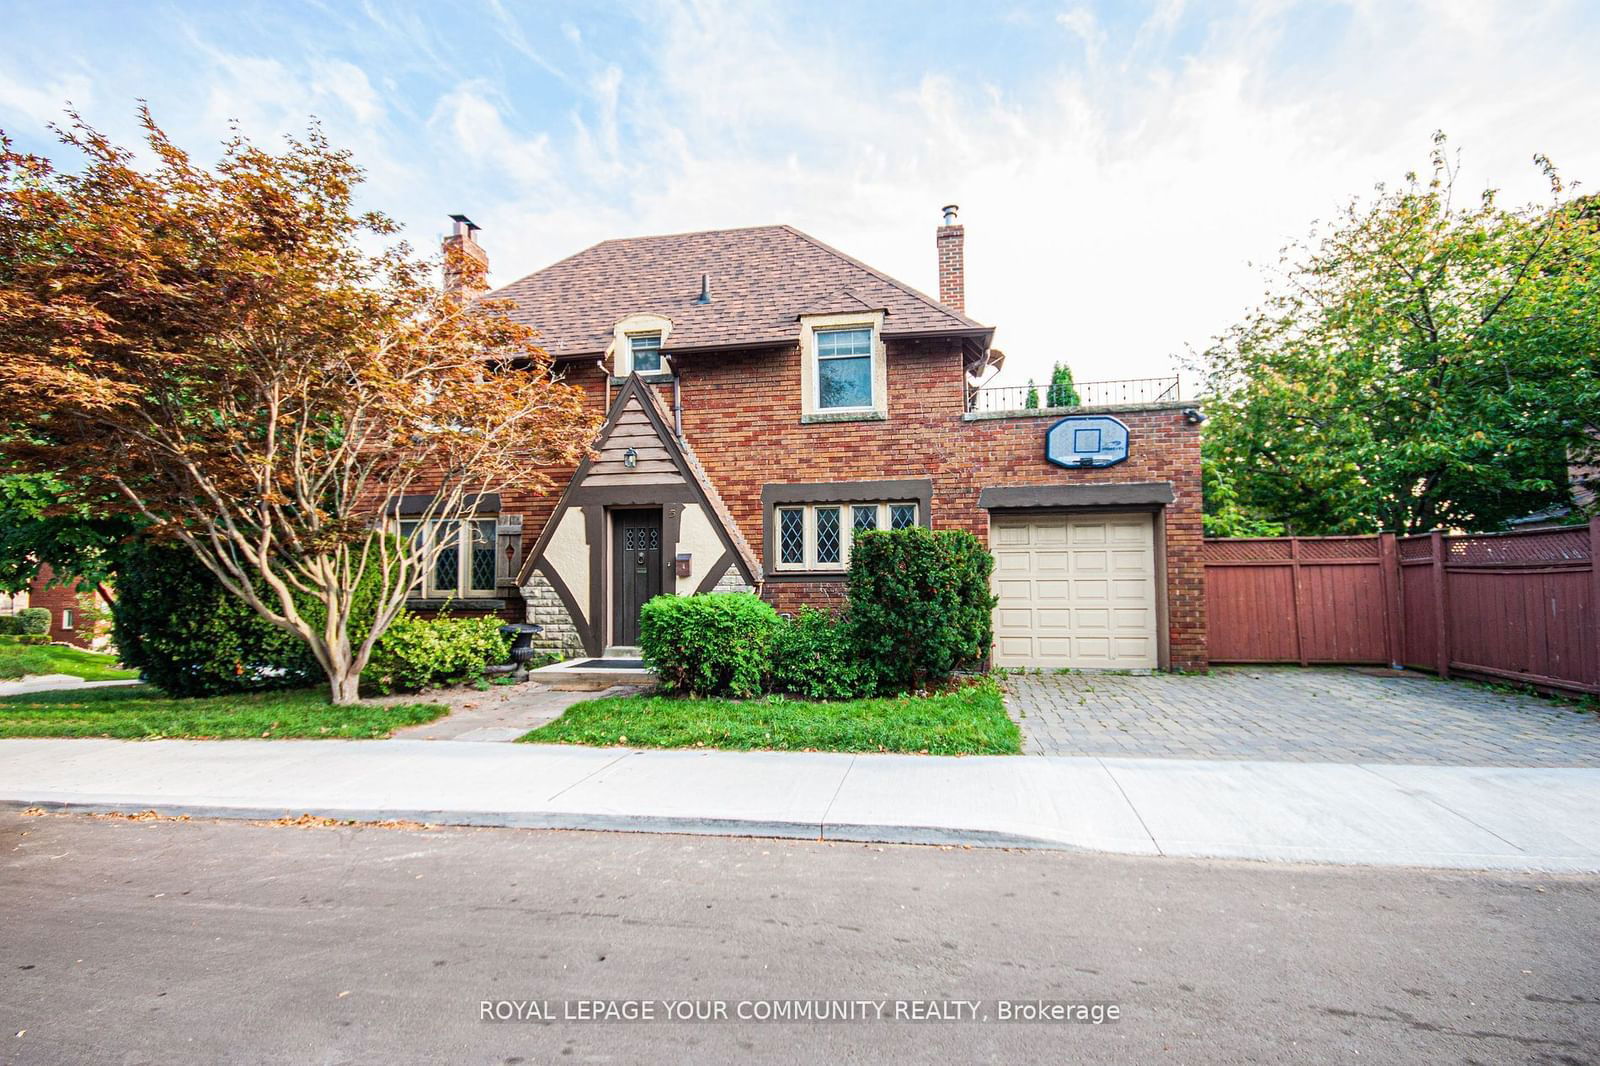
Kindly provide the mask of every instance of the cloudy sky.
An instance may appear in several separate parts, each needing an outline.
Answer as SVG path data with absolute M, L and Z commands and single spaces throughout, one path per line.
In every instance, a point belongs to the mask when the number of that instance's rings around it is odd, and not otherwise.
M 24 148 L 54 153 L 46 126 L 68 100 L 114 136 L 131 137 L 134 100 L 145 97 L 178 140 L 205 157 L 234 120 L 261 141 L 302 127 L 312 114 L 368 169 L 365 202 L 398 218 L 415 244 L 432 248 L 457 210 L 481 224 L 496 283 L 505 283 L 604 238 L 787 221 L 928 292 L 936 289 L 933 232 L 942 203 L 959 202 L 967 229 L 968 312 L 997 327 L 1010 381 L 1045 375 L 1052 360 L 1068 359 L 1082 381 L 1161 374 L 1224 328 L 1261 293 L 1261 264 L 1352 195 L 1426 165 L 1430 132 L 1443 127 L 1463 154 L 1469 186 L 1495 185 L 1514 203 L 1541 196 L 1533 153 L 1548 152 L 1570 178 L 1600 182 L 1600 5 L 1590 0 L 1338 0 L 1126 0 L 1116 3 L 843 2 L 545 3 L 487 0 L 416 4 L 303 0 L 258 3 L 1 2 L 0 125 Z

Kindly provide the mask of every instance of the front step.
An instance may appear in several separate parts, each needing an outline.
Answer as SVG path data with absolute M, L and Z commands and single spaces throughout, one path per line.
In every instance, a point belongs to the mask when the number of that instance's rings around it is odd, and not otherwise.
M 637 646 L 609 646 L 603 651 L 602 659 L 641 659 L 641 649 Z
M 572 691 L 593 691 L 619 686 L 650 687 L 656 685 L 656 677 L 637 656 L 616 656 L 609 653 L 615 650 L 631 650 L 625 648 L 607 649 L 607 654 L 597 659 L 590 657 L 577 658 L 530 671 L 529 678 L 557 690 Z

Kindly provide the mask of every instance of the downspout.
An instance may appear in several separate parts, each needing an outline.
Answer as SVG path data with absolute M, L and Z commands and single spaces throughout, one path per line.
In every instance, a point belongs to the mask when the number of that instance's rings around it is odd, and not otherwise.
M 609 413 L 610 405 L 610 392 L 611 376 L 603 357 L 597 360 L 596 365 L 602 372 L 604 383 L 604 393 L 605 401 L 603 409 Z
M 682 424 L 682 410 L 679 373 L 674 362 L 671 357 L 663 355 L 663 359 L 671 370 L 673 386 L 673 400 L 674 436 L 681 441 L 683 437 Z

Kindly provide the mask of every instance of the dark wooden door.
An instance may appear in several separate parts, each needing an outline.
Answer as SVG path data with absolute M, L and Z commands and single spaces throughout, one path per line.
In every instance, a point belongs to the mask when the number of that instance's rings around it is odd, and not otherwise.
M 613 556 L 614 562 L 613 585 L 615 592 L 615 621 L 612 644 L 632 647 L 639 643 L 639 610 L 645 602 L 661 592 L 662 575 L 661 558 L 662 519 L 660 510 L 616 511 L 613 518 L 614 540 Z

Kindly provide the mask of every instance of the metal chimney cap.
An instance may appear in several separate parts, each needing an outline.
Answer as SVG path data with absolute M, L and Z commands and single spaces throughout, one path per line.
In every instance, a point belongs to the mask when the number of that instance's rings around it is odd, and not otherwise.
M 944 225 L 955 225 L 959 209 L 959 205 L 953 203 L 945 205 L 942 209 Z
M 472 220 L 463 214 L 452 214 L 449 216 L 456 225 L 456 230 L 458 233 L 464 228 L 470 232 L 479 230 L 482 228 L 472 222 Z

